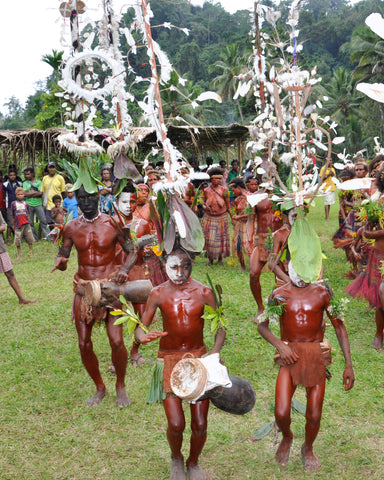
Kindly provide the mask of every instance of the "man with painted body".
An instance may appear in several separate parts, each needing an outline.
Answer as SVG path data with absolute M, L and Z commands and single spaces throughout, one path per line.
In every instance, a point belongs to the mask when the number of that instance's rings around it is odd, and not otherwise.
M 129 230 L 135 234 L 136 238 L 140 238 L 151 233 L 151 226 L 149 222 L 143 219 L 134 216 L 137 204 L 137 196 L 135 188 L 131 184 L 126 186 L 122 192 L 118 196 L 116 202 L 117 208 L 120 213 L 120 217 L 124 220 L 126 226 L 122 228 Z M 137 260 L 128 273 L 128 281 L 143 280 L 149 279 L 143 257 L 143 252 L 139 251 L 137 254 Z M 138 345 L 135 341 L 130 352 L 130 361 L 133 366 L 140 366 L 145 363 L 144 358 L 139 354 Z M 118 243 L 116 254 L 116 264 L 120 266 L 123 265 L 127 258 L 127 253 Z M 144 312 L 146 304 L 131 302 L 135 312 L 141 317 Z M 151 251 L 151 247 L 144 247 L 144 254 L 147 250 Z M 118 223 L 119 219 L 116 215 L 115 219 Z
M 283 466 L 287 466 L 291 446 L 293 439 L 293 434 L 290 428 L 291 420 L 291 400 L 298 384 L 302 384 L 306 388 L 307 398 L 305 438 L 301 451 L 305 470 L 310 471 L 319 469 L 320 463 L 313 451 L 313 445 L 319 430 L 325 389 L 326 371 L 325 366 L 331 363 L 330 352 L 330 347 L 324 352 L 321 345 L 324 339 L 325 323 L 323 316 L 325 311 L 333 325 L 345 359 L 345 369 L 343 375 L 343 386 L 346 391 L 351 389 L 354 384 L 354 375 L 352 366 L 348 336 L 343 321 L 333 314 L 330 308 L 330 292 L 325 286 L 316 283 L 312 284 L 305 283 L 294 270 L 290 261 L 288 268 L 289 272 L 290 282 L 274 290 L 272 297 L 276 303 L 284 305 L 284 309 L 280 317 L 280 328 L 281 340 L 270 331 L 268 318 L 261 322 L 257 328 L 261 336 L 274 346 L 278 353 L 276 361 L 280 366 L 276 384 L 275 399 L 275 414 L 276 424 L 282 433 L 283 437 L 275 456 L 277 462 Z
M 57 269 L 62 271 L 66 270 L 72 247 L 76 247 L 78 260 L 78 269 L 74 279 L 74 288 L 73 315 L 78 335 L 80 352 L 83 364 L 96 386 L 96 393 L 86 402 L 89 407 L 99 404 L 106 394 L 106 388 L 100 373 L 98 360 L 94 352 L 91 339 L 92 329 L 95 321 L 105 320 L 108 337 L 112 351 L 112 360 L 116 370 L 116 387 L 117 403 L 119 407 L 128 406 L 131 402 L 125 390 L 125 377 L 127 361 L 127 351 L 123 340 L 122 325 L 114 326 L 115 319 L 107 307 L 91 307 L 85 302 L 84 295 L 85 285 L 92 280 L 113 280 L 118 283 L 125 283 L 128 279 L 128 272 L 136 262 L 137 256 L 132 243 L 122 235 L 109 216 L 98 211 L 99 194 L 87 193 L 83 186 L 76 192 L 77 203 L 83 214 L 65 225 L 63 232 L 63 242 L 55 262 L 52 272 Z M 115 256 L 117 241 L 128 254 L 125 263 L 117 270 L 115 262 Z
M 168 422 L 167 437 L 171 451 L 171 469 L 170 480 L 185 480 L 184 460 L 181 450 L 185 420 L 182 404 L 182 400 L 173 394 L 170 387 L 170 374 L 174 365 L 186 354 L 190 353 L 196 357 L 200 357 L 207 352 L 203 337 L 204 321 L 202 317 L 205 304 L 216 309 L 215 297 L 211 289 L 190 278 L 193 263 L 189 254 L 182 250 L 175 250 L 166 258 L 166 271 L 170 280 L 153 289 L 147 302 L 147 306 L 142 319 L 143 324 L 148 327 L 151 323 L 157 308 L 161 310 L 164 332 L 150 332 L 146 334 L 141 328 L 137 328 L 136 333 L 137 340 L 144 344 L 160 338 L 158 357 L 164 361 L 163 388 L 166 395 L 163 404 Z M 209 398 L 190 405 L 192 434 L 190 444 L 190 454 L 186 462 L 187 472 L 189 480 L 208 480 L 208 476 L 197 462 L 206 440 L 207 420 L 209 404 Z M 215 338 L 215 345 L 210 353 L 219 353 L 224 343 L 225 337 L 225 330 L 219 329 Z
M 250 271 L 250 287 L 258 308 L 254 321 L 257 322 L 257 317 L 264 311 L 264 307 L 262 299 L 262 293 L 260 281 L 260 276 L 263 268 L 268 261 L 269 253 L 265 248 L 265 244 L 270 232 L 274 232 L 282 226 L 282 222 L 279 217 L 275 215 L 272 202 L 269 198 L 260 201 L 254 208 L 255 212 L 254 217 L 254 223 L 256 226 L 255 238 L 251 235 L 252 239 L 250 243 L 253 250 L 250 259 L 249 267 Z M 253 235 L 254 228 L 252 224 L 252 233 Z

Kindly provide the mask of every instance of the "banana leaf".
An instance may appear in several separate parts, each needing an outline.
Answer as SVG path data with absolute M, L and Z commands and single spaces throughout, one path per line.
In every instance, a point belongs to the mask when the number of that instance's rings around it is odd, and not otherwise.
M 137 169 L 134 163 L 129 159 L 127 155 L 123 153 L 119 153 L 114 160 L 114 170 L 113 172 L 115 177 L 119 179 L 129 178 L 136 182 L 144 180 L 143 178 Z
M 271 432 L 274 426 L 275 422 L 273 421 L 269 422 L 268 422 L 263 425 L 257 430 L 252 434 L 252 440 L 255 441 L 261 440 L 263 438 Z
M 292 402 L 291 403 L 292 405 L 292 409 L 303 415 L 307 414 L 306 413 L 306 406 L 304 405 L 296 399 L 294 398 L 292 398 Z
M 82 185 L 86 192 L 90 194 L 98 193 L 98 188 L 90 169 L 90 162 L 87 158 L 81 157 L 79 161 L 78 176 L 76 181 L 71 190 L 72 191 L 77 191 Z
M 293 224 L 291 232 L 288 238 L 288 245 L 291 257 L 293 267 L 302 280 L 307 283 L 313 283 L 318 279 L 321 272 L 322 262 L 322 253 L 320 240 L 317 234 L 311 225 L 310 225 L 307 217 L 297 217 Z
M 175 224 L 172 218 L 170 218 L 167 225 L 164 236 L 163 241 L 163 247 L 162 249 L 169 255 L 172 251 L 175 243 L 176 235 L 176 229 Z
M 174 217 L 175 212 L 179 212 L 185 228 L 185 235 L 181 236 L 180 241 L 181 246 L 188 251 L 198 253 L 202 251 L 204 247 L 204 236 L 200 222 L 197 216 L 185 202 L 175 195 L 168 195 L 167 199 L 167 203 L 169 207 L 170 216 Z

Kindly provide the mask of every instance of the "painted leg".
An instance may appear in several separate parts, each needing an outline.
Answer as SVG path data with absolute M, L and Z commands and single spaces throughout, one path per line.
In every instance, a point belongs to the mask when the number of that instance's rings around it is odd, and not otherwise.
M 181 452 L 183 438 L 183 434 L 185 427 L 185 419 L 181 400 L 177 397 L 172 396 L 169 392 L 163 402 L 163 404 L 168 424 L 167 433 L 167 437 L 171 452 L 171 463 L 170 480 L 186 480 L 186 477 L 184 467 L 184 458 Z
M 114 325 L 115 319 L 110 314 L 107 321 L 107 332 L 112 352 L 112 362 L 115 368 L 116 376 L 116 399 L 118 407 L 122 408 L 131 405 L 132 403 L 125 389 L 125 377 L 128 358 L 127 350 L 124 344 L 122 329 L 122 325 Z
M 380 308 L 376 308 L 375 316 L 376 326 L 376 331 L 375 336 L 371 344 L 371 347 L 375 348 L 377 350 L 383 350 L 383 340 L 384 318 L 384 310 Z M 380 286 L 380 291 L 382 288 L 382 283 Z
M 266 262 L 260 261 L 259 256 L 259 251 L 257 246 L 251 254 L 249 266 L 250 272 L 250 288 L 258 308 L 257 313 L 253 320 L 256 324 L 258 321 L 258 316 L 264 311 L 264 307 L 262 299 L 262 291 L 260 282 L 260 278 L 261 272 Z
M 190 443 L 190 454 L 186 462 L 188 476 L 189 480 L 208 480 L 208 476 L 201 467 L 198 462 L 199 457 L 206 441 L 207 433 L 207 418 L 209 406 L 209 399 L 206 400 L 198 401 L 195 405 L 190 404 L 191 412 L 191 427 L 192 433 Z
M 317 385 L 313 387 L 307 388 L 307 401 L 306 418 L 305 437 L 305 441 L 301 449 L 302 457 L 305 471 L 312 471 L 316 470 L 320 467 L 320 463 L 313 451 L 313 444 L 319 432 L 325 389 L 325 379 L 322 385 Z
M 288 367 L 280 367 L 279 373 L 277 378 L 275 394 L 275 419 L 278 427 L 282 433 L 283 437 L 276 452 L 275 457 L 276 461 L 283 467 L 287 466 L 289 458 L 290 450 L 293 440 L 293 434 L 290 428 L 291 422 L 291 400 L 296 388 L 292 383 L 291 376 Z
M 87 324 L 79 318 L 80 316 L 80 310 L 76 296 L 75 298 L 74 307 L 75 323 L 78 335 L 78 341 L 82 362 L 89 375 L 96 385 L 96 393 L 85 402 L 89 406 L 93 406 L 97 405 L 102 401 L 106 394 L 106 388 L 101 376 L 99 369 L 99 362 L 93 350 L 93 346 L 91 338 L 93 323 Z

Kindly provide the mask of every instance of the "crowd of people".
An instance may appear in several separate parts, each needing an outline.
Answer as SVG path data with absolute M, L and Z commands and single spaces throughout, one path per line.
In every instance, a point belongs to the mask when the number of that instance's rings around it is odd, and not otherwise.
M 86 402 L 89 406 L 99 405 L 107 392 L 91 342 L 92 329 L 96 321 L 105 321 L 112 353 L 111 371 L 116 374 L 116 398 L 118 407 L 127 407 L 131 402 L 125 387 L 125 375 L 128 362 L 136 367 L 146 362 L 139 352 L 140 345 L 160 338 L 159 361 L 163 362 L 162 399 L 168 423 L 167 437 L 171 450 L 171 480 L 186 479 L 181 445 L 185 422 L 180 399 L 174 396 L 169 385 L 171 366 L 187 352 L 199 357 L 207 353 L 203 338 L 204 306 L 218 307 L 213 291 L 191 279 L 194 253 L 181 248 L 178 242 L 162 261 L 153 247 L 156 231 L 153 211 L 156 207 L 156 186 L 164 176 L 163 165 L 150 164 L 143 172 L 143 183 L 130 182 L 117 192 L 112 166 L 105 166 L 100 173 L 101 181 L 98 192 L 86 192 L 84 185 L 74 193 L 72 185 L 59 173 L 55 163 L 50 162 L 42 181 L 36 179 L 33 168 L 24 169 L 24 182 L 12 165 L 5 178 L 0 177 L 0 232 L 6 231 L 6 242 L 9 246 L 12 235 L 20 258 L 22 238 L 26 240 L 32 253 L 32 244 L 39 239 L 50 239 L 56 226 L 62 228 L 62 242 L 52 271 L 65 270 L 73 247 L 77 250 L 78 268 L 74 280 L 73 318 L 78 334 L 81 359 L 97 390 Z M 276 385 L 275 418 L 283 437 L 276 454 L 276 461 L 283 466 L 287 464 L 293 437 L 290 427 L 291 400 L 297 385 L 302 384 L 307 389 L 307 407 L 305 441 L 301 449 L 305 470 L 316 470 L 320 464 L 313 451 L 313 445 L 319 430 L 327 371 L 325 367 L 330 363 L 330 347 L 324 347 L 324 312 L 328 315 L 335 329 L 346 363 L 343 379 L 344 390 L 353 388 L 354 378 L 347 332 L 342 320 L 331 307 L 333 294 L 326 284 L 318 283 L 305 282 L 293 269 L 288 243 L 297 211 L 291 199 L 286 200 L 277 208 L 268 191 L 263 188 L 259 170 L 248 168 L 242 171 L 239 162 L 214 164 L 209 157 L 201 170 L 195 158 L 189 161 L 194 170 L 204 172 L 206 178 L 196 177 L 189 182 L 182 199 L 200 219 L 205 242 L 204 249 L 209 268 L 233 254 L 244 272 L 249 264 L 249 283 L 257 308 L 254 320 L 262 336 L 276 348 L 275 361 L 280 367 Z M 351 267 L 348 277 L 353 280 L 346 290 L 350 295 L 365 298 L 376 311 L 376 332 L 372 345 L 375 349 L 383 349 L 384 307 L 384 284 L 381 280 L 384 256 L 384 207 L 380 199 L 384 189 L 384 155 L 378 155 L 369 163 L 359 155 L 347 169 L 337 173 L 332 165 L 322 168 L 320 193 L 324 197 L 325 219 L 329 220 L 337 190 L 339 197 L 339 227 L 332 238 L 335 248 L 342 248 Z M 94 282 L 122 284 L 149 279 L 153 288 L 145 300 L 135 294 L 130 298 L 134 311 L 141 320 L 129 355 L 124 343 L 122 325 L 116 325 L 111 310 L 121 308 L 121 303 L 91 306 L 85 293 Z M 198 460 L 206 439 L 208 399 L 191 404 L 192 427 L 191 448 L 186 464 L 188 479 L 205 480 L 207 476 L 199 465 Z M 1 234 L 0 243 L 1 268 L 22 303 L 30 303 L 21 292 L 14 275 L 11 262 Z M 266 264 L 275 275 L 275 288 L 267 306 L 263 304 L 260 277 Z M 276 337 L 269 328 L 268 304 L 283 305 L 279 313 L 281 339 Z M 164 332 L 147 332 L 158 309 L 162 313 Z M 216 333 L 213 353 L 219 353 L 224 344 L 225 328 L 220 327 Z M 35 216 L 40 227 L 35 227 Z M 364 183 L 364 177 L 372 181 Z

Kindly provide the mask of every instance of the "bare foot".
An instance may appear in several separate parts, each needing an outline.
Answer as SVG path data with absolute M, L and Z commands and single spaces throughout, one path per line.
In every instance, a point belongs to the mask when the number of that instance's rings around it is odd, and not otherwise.
M 289 458 L 290 450 L 293 440 L 293 438 L 283 438 L 276 452 L 275 457 L 276 461 L 283 467 L 287 466 Z
M 209 480 L 208 476 L 200 466 L 201 465 L 197 464 L 192 466 L 187 467 L 187 475 L 189 480 Z
M 377 350 L 383 350 L 383 338 L 381 337 L 375 336 L 371 344 L 371 347 L 375 348 Z
M 132 366 L 137 367 L 141 366 L 146 363 L 146 360 L 139 354 L 136 358 L 132 357 L 131 356 L 130 361 L 132 365 Z
M 20 298 L 22 299 L 19 299 L 19 304 L 25 304 L 36 303 L 36 300 L 32 300 L 24 298 Z
M 132 404 L 132 402 L 129 397 L 127 393 L 124 388 L 122 389 L 116 389 L 116 397 L 117 405 L 120 409 L 121 408 L 128 406 Z
M 304 443 L 301 449 L 301 452 L 305 471 L 313 471 L 317 470 L 320 466 L 320 462 L 316 456 L 314 454 L 312 448 L 311 449 L 307 449 Z
M 95 406 L 101 403 L 106 394 L 106 390 L 105 388 L 102 390 L 97 390 L 95 394 L 90 398 L 86 401 L 86 405 L 89 406 Z
M 178 459 L 172 458 L 171 462 L 170 479 L 168 480 L 186 480 L 186 478 L 184 466 L 184 458 Z

